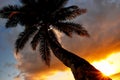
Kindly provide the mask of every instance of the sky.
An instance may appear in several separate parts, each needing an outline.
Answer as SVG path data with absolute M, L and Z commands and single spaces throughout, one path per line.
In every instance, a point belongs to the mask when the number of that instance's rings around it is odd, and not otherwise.
M 90 35 L 90 37 L 88 38 L 75 35 L 71 38 L 68 37 L 63 34 L 58 34 L 60 41 L 64 48 L 85 59 L 95 66 L 95 67 L 101 69 L 100 65 L 104 66 L 104 65 L 108 64 L 108 68 L 112 69 L 114 73 L 114 74 L 118 73 L 117 76 L 120 72 L 119 66 L 120 62 L 120 34 L 120 1 L 118 0 L 69 0 L 67 6 L 72 5 L 77 5 L 82 8 L 86 8 L 88 12 L 78 17 L 74 20 L 73 21 L 77 23 L 81 24 L 86 28 Z M 28 42 L 28 45 L 27 43 L 24 49 L 16 56 L 14 54 L 14 43 L 19 33 L 23 30 L 19 24 L 16 28 L 7 29 L 5 28 L 5 24 L 6 20 L 2 19 L 0 19 L 0 80 L 74 80 L 73 76 L 69 69 L 62 64 L 57 58 L 52 55 L 51 65 L 52 66 L 48 67 L 44 64 L 40 58 L 40 55 L 36 52 L 38 51 L 32 51 L 30 46 Z M 1 8 L 6 5 L 11 4 L 16 4 L 20 5 L 19 0 L 0 0 L 0 8 Z M 117 75 L 113 76 L 114 77 Z M 118 79 L 113 79 L 116 80 Z

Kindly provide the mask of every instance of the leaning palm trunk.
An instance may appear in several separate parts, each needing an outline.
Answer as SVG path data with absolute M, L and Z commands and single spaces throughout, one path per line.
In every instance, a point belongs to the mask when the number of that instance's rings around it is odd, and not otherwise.
M 109 78 L 109 77 L 104 75 L 98 70 L 94 67 L 87 61 L 85 59 L 81 58 L 74 54 L 61 47 L 61 46 L 58 42 L 57 44 L 53 42 L 53 43 L 50 44 L 52 50 L 55 56 L 65 65 L 70 68 L 74 76 L 75 80 L 113 80 Z

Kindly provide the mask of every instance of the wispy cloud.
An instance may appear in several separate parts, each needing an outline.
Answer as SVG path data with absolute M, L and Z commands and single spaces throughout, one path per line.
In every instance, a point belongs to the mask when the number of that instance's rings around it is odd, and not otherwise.
M 14 77 L 14 80 L 21 80 L 20 74 L 18 74 L 18 75 Z

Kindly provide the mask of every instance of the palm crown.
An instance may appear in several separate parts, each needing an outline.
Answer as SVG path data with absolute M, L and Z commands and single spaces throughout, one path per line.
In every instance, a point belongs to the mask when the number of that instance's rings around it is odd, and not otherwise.
M 22 49 L 23 49 L 24 46 L 29 39 L 34 35 L 32 41 L 31 40 L 31 45 L 34 50 L 36 49 L 37 45 L 39 45 L 39 50 L 43 60 L 45 61 L 48 66 L 50 63 L 50 51 L 51 45 L 50 47 L 51 40 L 55 43 L 56 43 L 60 46 L 61 46 L 58 41 L 56 36 L 52 28 L 54 28 L 61 32 L 65 33 L 67 36 L 71 37 L 73 32 L 74 33 L 75 33 L 82 36 L 89 36 L 89 35 L 85 29 L 79 24 L 74 23 L 66 21 L 66 20 L 70 20 L 80 15 L 81 14 L 86 12 L 86 9 L 80 9 L 80 8 L 76 6 L 64 7 L 64 6 L 68 0 L 20 0 L 22 4 L 22 6 L 15 5 L 11 5 L 3 7 L 0 11 L 0 16 L 1 18 L 5 18 L 9 21 L 6 22 L 6 27 L 8 28 L 17 26 L 17 24 L 19 24 L 23 26 L 25 26 L 25 28 L 23 32 L 21 32 L 17 40 L 16 41 L 16 53 L 20 52 L 18 51 Z

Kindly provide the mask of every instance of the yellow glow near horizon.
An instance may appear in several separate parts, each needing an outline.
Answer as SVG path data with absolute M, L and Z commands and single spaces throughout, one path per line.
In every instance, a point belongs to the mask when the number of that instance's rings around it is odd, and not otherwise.
M 113 54 L 109 56 L 107 56 L 109 57 L 105 59 L 100 61 L 96 61 L 92 63 L 94 67 L 95 67 L 99 70 L 104 74 L 109 76 L 110 75 L 120 72 L 119 66 L 120 68 L 120 61 L 119 63 L 120 59 L 120 53 L 115 53 Z
M 116 73 L 116 69 L 115 69 L 114 65 L 113 65 L 107 61 L 105 60 L 103 60 L 99 62 L 94 62 L 93 65 L 95 67 L 99 70 L 104 74 L 106 75 L 110 75 Z
M 115 74 L 119 72 L 120 72 L 120 61 L 119 63 L 120 59 L 120 51 L 119 53 L 115 53 L 110 55 L 111 56 L 107 56 L 109 57 L 100 61 L 96 61 L 91 64 L 94 66 L 104 74 L 109 76 L 113 74 Z M 48 76 L 44 76 L 44 79 L 47 80 L 74 80 L 74 78 L 72 72 L 71 73 L 70 69 L 66 69 L 66 71 L 55 71 L 54 74 Z
M 67 71 L 61 71 L 55 72 L 55 74 L 47 77 L 46 80 L 74 80 L 74 78 L 71 71 L 69 70 L 65 70 Z

